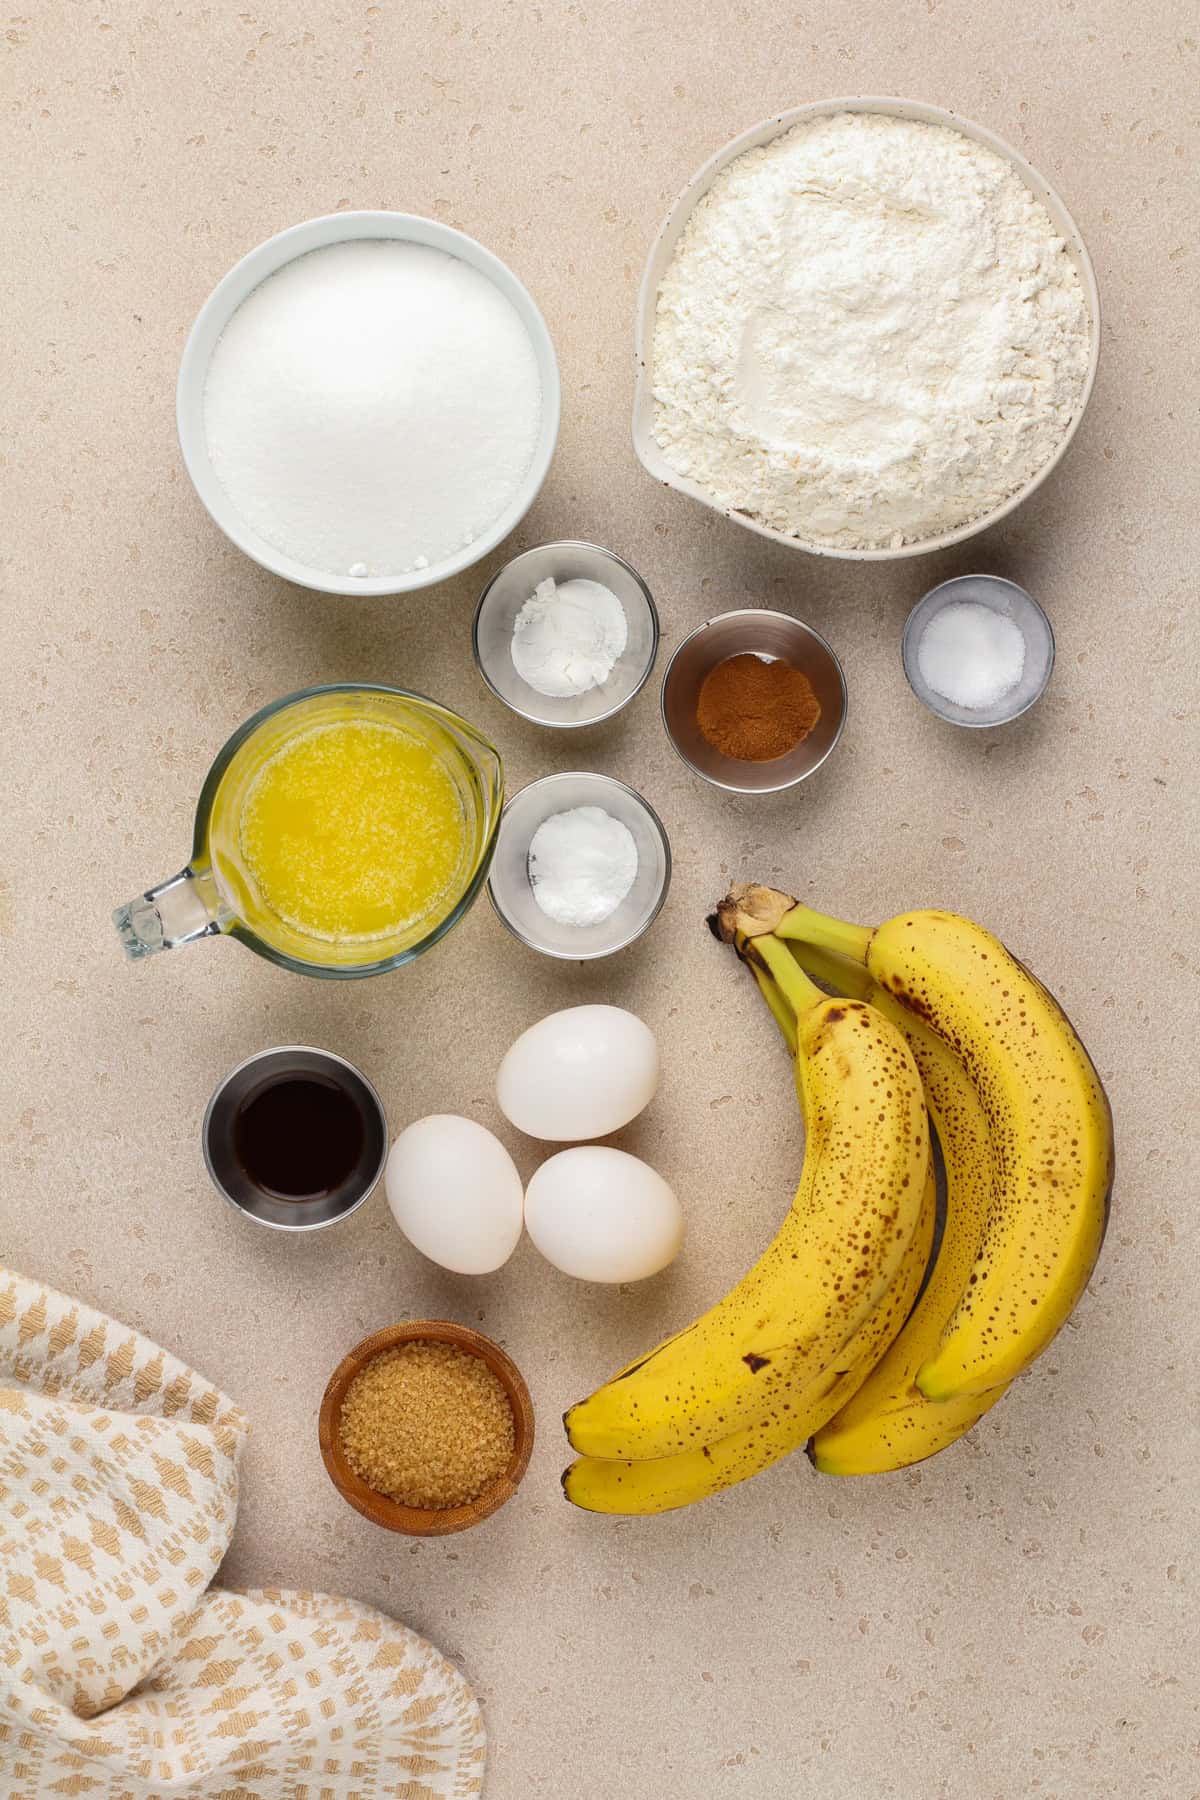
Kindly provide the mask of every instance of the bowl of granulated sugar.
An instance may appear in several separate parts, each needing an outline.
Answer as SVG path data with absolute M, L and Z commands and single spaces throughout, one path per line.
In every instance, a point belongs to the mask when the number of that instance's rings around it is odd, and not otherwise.
M 185 345 L 176 392 L 180 446 L 191 481 L 210 516 L 235 545 L 268 570 L 305 587 L 336 594 L 391 595 L 430 586 L 478 562 L 516 527 L 541 489 L 556 445 L 560 406 L 559 372 L 550 335 L 532 296 L 507 266 L 475 240 L 435 220 L 383 211 L 341 213 L 299 223 L 256 247 L 224 276 L 201 309 Z

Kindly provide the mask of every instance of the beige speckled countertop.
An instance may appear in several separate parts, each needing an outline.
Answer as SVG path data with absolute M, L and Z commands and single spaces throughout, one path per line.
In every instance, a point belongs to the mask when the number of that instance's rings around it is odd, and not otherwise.
M 7 19 L 3 46 L 2 711 L 6 787 L 2 863 L 4 1251 L 18 1267 L 100 1304 L 187 1357 L 245 1404 L 256 1424 L 230 1580 L 333 1587 L 387 1607 L 441 1643 L 479 1686 L 492 1739 L 488 1800 L 794 1800 L 1187 1798 L 1198 1793 L 1198 1246 L 1195 1089 L 1197 853 L 1197 19 L 1190 1 L 846 0 L 838 7 L 602 0 L 173 7 L 62 1 Z M 795 1174 L 787 1072 L 755 999 L 701 925 L 706 907 L 736 872 L 775 878 L 864 919 L 929 900 L 987 920 L 1059 991 L 1097 1058 L 1119 1121 L 1119 1175 L 1109 1244 L 1070 1330 L 968 1442 L 910 1474 L 851 1484 L 819 1479 L 802 1457 L 704 1507 L 658 1521 L 602 1523 L 561 1503 L 561 1407 L 730 1282 L 774 1228 Z M 653 698 L 566 748 L 503 715 L 473 674 L 468 621 L 485 569 L 409 601 L 337 601 L 289 589 L 240 557 L 207 521 L 186 480 L 174 441 L 174 374 L 189 322 L 216 279 L 253 243 L 301 217 L 353 205 L 407 208 L 463 226 L 511 262 L 543 306 L 562 359 L 565 421 L 552 477 L 512 547 L 567 534 L 611 543 L 647 575 L 670 645 L 709 612 L 753 601 L 795 610 L 828 634 L 846 663 L 852 710 L 842 749 L 806 792 L 761 806 L 726 801 L 693 781 L 666 748 Z M 1106 345 L 1093 404 L 1065 467 L 1013 520 L 963 552 L 886 567 L 824 564 L 764 543 L 650 483 L 628 447 L 632 306 L 645 247 L 677 187 L 731 134 L 787 104 L 853 91 L 907 94 L 959 109 L 1011 139 L 1058 185 L 1091 245 L 1106 310 Z M 312 681 L 356 676 L 411 683 L 464 710 L 500 741 L 513 787 L 572 758 L 630 779 L 663 813 L 678 858 L 671 899 L 649 939 L 610 966 L 564 970 L 524 953 L 481 905 L 442 950 L 393 978 L 347 987 L 284 975 L 228 941 L 127 968 L 107 919 L 111 907 L 182 863 L 203 771 L 232 726 L 270 697 Z M 685 1197 L 690 1241 L 672 1272 L 627 1294 L 576 1287 L 523 1246 L 507 1270 L 477 1283 L 438 1275 L 406 1248 L 378 1197 L 339 1232 L 295 1244 L 245 1226 L 210 1192 L 197 1127 L 209 1088 L 232 1062 L 269 1041 L 309 1038 L 355 1058 L 378 1083 L 396 1126 L 436 1106 L 495 1121 L 491 1077 L 512 1035 L 548 1008 L 592 996 L 633 1005 L 661 1034 L 667 1074 L 659 1100 L 623 1140 L 657 1164 Z M 367 1329 L 427 1309 L 478 1323 L 508 1345 L 530 1379 L 542 1431 L 521 1497 L 475 1535 L 417 1545 L 384 1537 L 337 1500 L 316 1455 L 315 1408 L 331 1365 Z M 905 610 L 932 581 L 976 564 L 1013 574 L 1043 598 L 1059 636 L 1054 686 L 1027 721 L 999 735 L 941 729 L 907 694 L 897 648 Z

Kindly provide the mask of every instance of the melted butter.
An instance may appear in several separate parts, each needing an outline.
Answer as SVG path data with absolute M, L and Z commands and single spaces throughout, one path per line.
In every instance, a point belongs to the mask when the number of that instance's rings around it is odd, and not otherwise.
M 240 853 L 266 907 L 299 933 L 333 942 L 353 942 L 395 936 L 431 913 L 461 877 L 468 852 L 468 828 L 458 790 L 430 745 L 396 726 L 378 721 L 348 720 L 318 725 L 288 741 L 255 775 L 240 812 Z

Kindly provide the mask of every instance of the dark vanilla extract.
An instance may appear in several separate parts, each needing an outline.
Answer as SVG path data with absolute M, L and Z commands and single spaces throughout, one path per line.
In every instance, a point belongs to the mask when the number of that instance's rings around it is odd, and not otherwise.
M 240 1167 L 252 1184 L 275 1199 L 300 1203 L 324 1198 L 336 1192 L 360 1165 L 366 1141 L 365 1121 L 353 1097 L 334 1081 L 322 1075 L 305 1073 L 279 1076 L 254 1090 L 239 1107 L 233 1126 L 233 1149 Z

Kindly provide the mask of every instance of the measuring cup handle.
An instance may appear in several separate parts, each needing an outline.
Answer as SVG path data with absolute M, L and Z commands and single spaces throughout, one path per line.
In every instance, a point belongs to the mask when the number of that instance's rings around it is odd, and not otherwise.
M 127 959 L 134 961 L 222 932 L 228 921 L 210 869 L 189 866 L 114 911 L 113 919 Z

